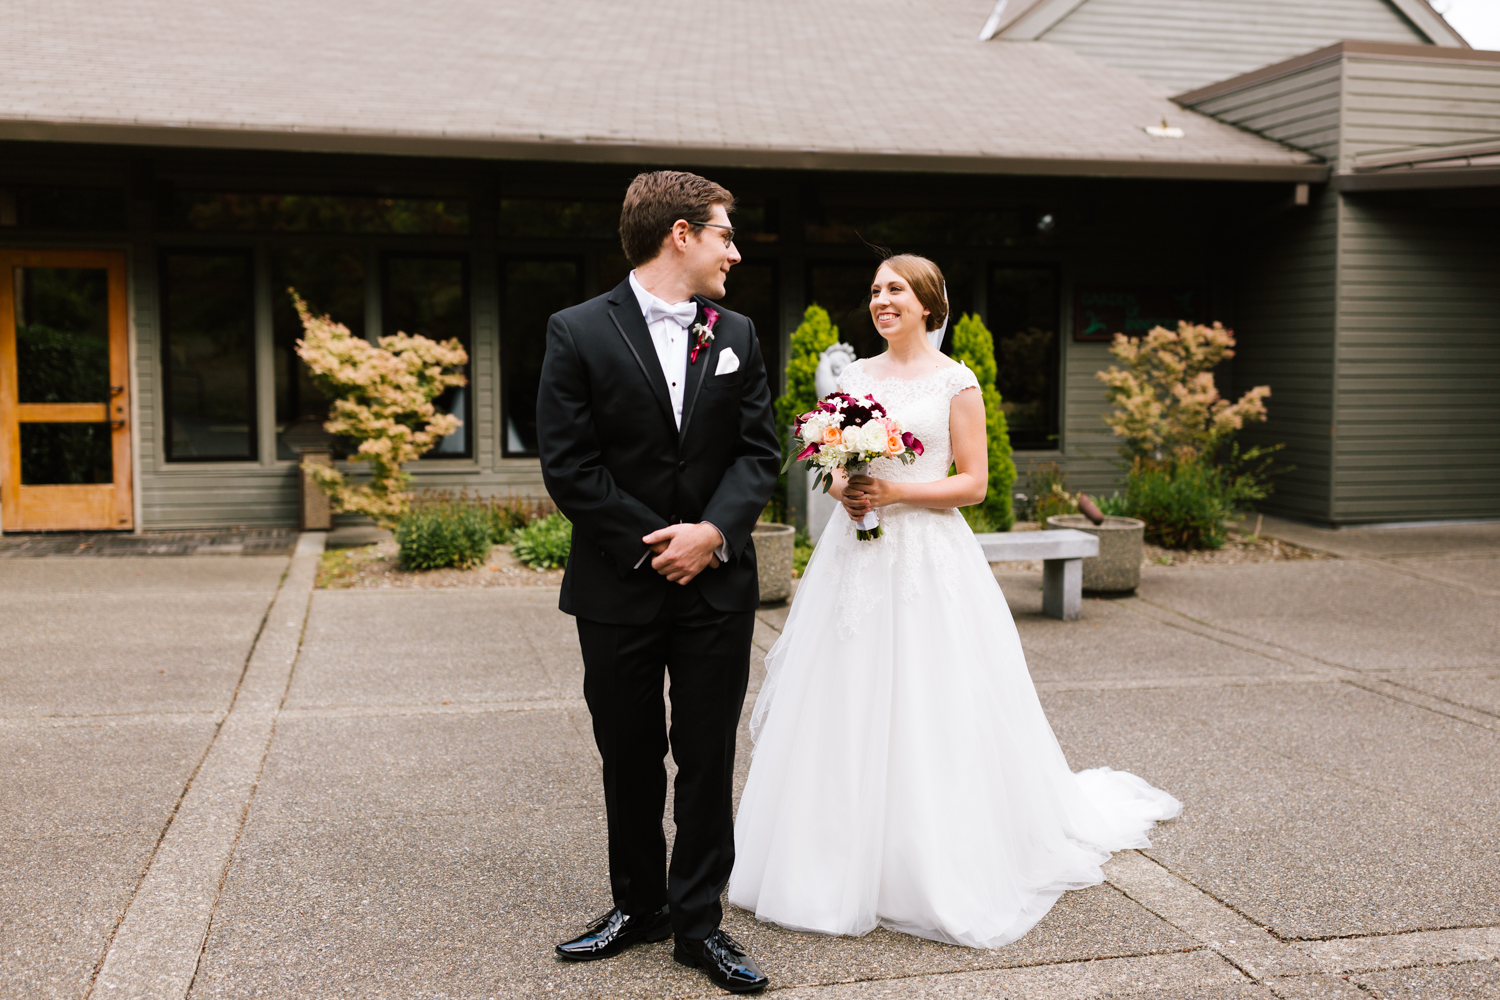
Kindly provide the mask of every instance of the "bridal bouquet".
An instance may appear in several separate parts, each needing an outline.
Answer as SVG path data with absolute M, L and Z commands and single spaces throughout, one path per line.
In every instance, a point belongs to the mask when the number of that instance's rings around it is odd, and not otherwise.
M 898 422 L 889 417 L 884 407 L 869 394 L 861 399 L 836 391 L 820 400 L 816 408 L 799 416 L 794 423 L 793 435 L 803 447 L 787 459 L 782 471 L 786 471 L 795 461 L 806 460 L 808 469 L 815 470 L 814 487 L 821 485 L 826 494 L 833 482 L 832 470 L 841 468 L 851 475 L 864 474 L 869 462 L 879 458 L 894 458 L 908 465 L 923 453 L 923 445 L 911 432 L 903 431 Z M 878 538 L 882 533 L 877 512 L 872 509 L 856 523 L 858 539 L 863 540 Z

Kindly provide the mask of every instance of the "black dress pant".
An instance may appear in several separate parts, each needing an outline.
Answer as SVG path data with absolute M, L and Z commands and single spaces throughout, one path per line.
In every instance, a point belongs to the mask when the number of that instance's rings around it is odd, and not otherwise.
M 674 933 L 684 939 L 701 940 L 717 928 L 722 917 L 721 897 L 734 861 L 732 789 L 737 727 L 747 687 L 754 612 L 718 612 L 704 601 L 694 583 L 672 586 L 659 616 L 646 625 L 610 625 L 579 618 L 577 624 L 585 667 L 584 689 L 602 762 L 609 841 L 610 878 L 614 902 L 628 915 L 646 915 L 670 903 Z M 666 790 L 665 757 L 670 747 L 677 765 L 674 811 L 677 832 L 669 870 L 663 827 Z M 663 695 L 664 670 L 670 679 L 671 725 L 668 732 Z

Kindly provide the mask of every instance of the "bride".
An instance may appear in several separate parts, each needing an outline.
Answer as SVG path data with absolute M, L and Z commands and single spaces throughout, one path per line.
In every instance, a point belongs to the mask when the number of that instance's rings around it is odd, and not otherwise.
M 811 558 L 782 634 L 767 656 L 767 674 L 751 717 L 755 750 L 735 829 L 736 860 L 727 892 L 730 902 L 788 929 L 859 936 L 878 926 L 958 945 L 993 949 L 1025 934 L 1066 890 L 1098 884 L 1110 851 L 1146 846 L 1154 822 L 1178 815 L 1180 802 L 1130 773 L 1101 768 L 1072 773 L 1039 703 L 1007 604 L 977 541 L 956 508 L 982 501 L 987 483 L 986 415 L 974 373 L 941 354 L 928 338 L 947 323 L 942 273 L 926 258 L 899 254 L 882 263 L 871 287 L 870 312 L 888 350 L 844 368 L 839 389 L 860 398 L 870 393 L 925 444 L 925 454 L 912 465 L 877 459 L 867 475 L 838 480 L 832 489 L 850 517 L 831 521 Z M 852 521 L 878 508 L 885 535 L 858 541 Z

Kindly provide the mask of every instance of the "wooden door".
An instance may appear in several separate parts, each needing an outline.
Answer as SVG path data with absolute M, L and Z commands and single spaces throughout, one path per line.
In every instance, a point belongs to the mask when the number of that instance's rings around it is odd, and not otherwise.
M 0 250 L 0 531 L 132 529 L 133 522 L 125 256 L 118 251 Z

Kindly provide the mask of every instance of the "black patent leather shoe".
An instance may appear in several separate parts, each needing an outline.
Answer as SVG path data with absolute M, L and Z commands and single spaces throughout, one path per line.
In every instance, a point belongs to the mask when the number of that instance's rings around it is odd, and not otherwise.
M 664 906 L 657 913 L 647 916 L 631 917 L 616 907 L 595 921 L 583 935 L 556 946 L 555 951 L 560 958 L 572 961 L 584 961 L 604 959 L 617 954 L 638 943 L 663 941 L 673 933 L 668 908 Z
M 716 985 L 730 993 L 748 993 L 762 990 L 769 984 L 769 980 L 756 964 L 736 942 L 720 929 L 716 929 L 706 940 L 694 941 L 677 938 L 674 947 L 674 960 L 678 963 L 703 970 Z

